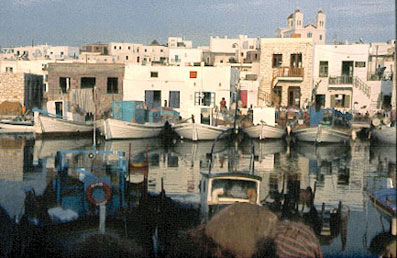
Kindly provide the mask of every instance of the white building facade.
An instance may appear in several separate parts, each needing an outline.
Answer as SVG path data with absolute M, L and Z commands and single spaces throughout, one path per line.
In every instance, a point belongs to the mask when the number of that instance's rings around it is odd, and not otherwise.
M 375 112 L 382 107 L 385 95 L 391 95 L 392 85 L 391 81 L 369 80 L 369 74 L 372 64 L 368 62 L 369 58 L 370 44 L 354 44 L 352 45 L 315 45 L 313 83 L 314 81 L 313 99 L 318 105 L 326 107 L 333 107 L 342 111 L 350 112 L 371 113 Z
M 235 85 L 235 81 L 232 75 L 235 71 L 230 67 L 213 67 L 195 66 L 191 67 L 187 66 L 150 66 L 126 65 L 124 81 L 124 100 L 136 100 L 145 101 L 149 109 L 158 108 L 165 105 L 165 100 L 167 103 L 167 107 L 171 107 L 178 111 L 183 118 L 189 118 L 197 106 L 202 106 L 210 108 L 218 106 L 222 98 L 226 99 L 228 105 L 230 105 L 231 87 Z

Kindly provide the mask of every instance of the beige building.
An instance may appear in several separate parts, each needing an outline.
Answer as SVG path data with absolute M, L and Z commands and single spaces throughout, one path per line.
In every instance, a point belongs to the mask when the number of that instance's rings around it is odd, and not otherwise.
M 303 25 L 303 13 L 298 9 L 287 18 L 287 28 L 276 28 L 276 37 L 287 38 L 312 38 L 315 44 L 325 44 L 326 28 L 326 16 L 321 10 L 316 14 L 315 24 L 311 24 Z
M 298 108 L 308 104 L 311 98 L 312 85 L 313 39 L 285 38 L 266 38 L 261 40 L 260 72 L 259 73 L 260 86 L 258 92 L 258 98 L 257 105 L 272 105 Z

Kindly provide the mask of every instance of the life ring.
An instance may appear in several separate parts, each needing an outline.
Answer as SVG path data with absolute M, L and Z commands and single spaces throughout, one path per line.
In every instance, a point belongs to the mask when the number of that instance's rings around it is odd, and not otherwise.
M 102 205 L 104 204 L 110 199 L 111 195 L 111 190 L 109 186 L 104 182 L 96 182 L 89 185 L 86 190 L 86 194 L 88 201 L 95 205 Z M 98 187 L 102 188 L 105 193 L 105 197 L 101 200 L 95 200 L 92 194 L 93 194 L 93 190 Z

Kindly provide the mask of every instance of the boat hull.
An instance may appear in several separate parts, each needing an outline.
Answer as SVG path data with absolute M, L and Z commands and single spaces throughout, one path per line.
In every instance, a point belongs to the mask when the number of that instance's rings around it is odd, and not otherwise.
M 184 123 L 180 124 L 177 124 L 173 126 L 174 131 L 182 138 L 191 140 L 195 141 L 204 140 L 213 140 L 223 133 L 230 129 L 229 127 L 224 127 L 212 126 L 203 124 L 189 123 Z
M 322 143 L 344 143 L 350 141 L 350 133 L 343 131 L 335 129 L 320 127 L 312 127 L 310 128 L 302 128 L 295 130 L 293 130 L 293 134 L 295 138 L 299 141 L 313 142 Z
M 0 133 L 33 133 L 35 130 L 34 126 L 32 125 L 14 124 L 0 121 Z
M 104 135 L 106 140 L 117 139 L 131 139 L 148 138 L 157 137 L 160 133 L 164 126 L 163 124 L 153 124 L 149 123 L 143 124 L 132 123 L 124 121 L 113 119 L 104 119 L 104 126 L 99 128 Z
M 88 134 L 93 132 L 93 123 L 87 123 L 72 121 L 64 119 L 54 117 L 44 116 L 40 114 L 38 115 L 35 114 L 35 121 L 34 126 L 36 135 L 52 134 L 55 135 L 71 135 Z
M 397 128 L 395 127 L 388 127 L 384 126 L 378 129 L 373 129 L 371 134 L 374 139 L 383 143 L 394 144 L 396 144 L 396 132 Z
M 248 134 L 249 137 L 258 139 L 262 140 L 263 139 L 269 138 L 276 139 L 281 138 L 285 135 L 286 131 L 286 130 L 274 126 L 264 125 L 254 125 L 249 127 L 243 128 L 243 131 Z

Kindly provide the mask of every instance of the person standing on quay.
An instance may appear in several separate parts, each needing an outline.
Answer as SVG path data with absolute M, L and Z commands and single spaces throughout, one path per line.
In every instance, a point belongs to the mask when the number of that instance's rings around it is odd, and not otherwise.
M 225 112 L 227 108 L 226 107 L 226 101 L 224 97 L 223 97 L 221 101 L 220 102 L 220 110 L 221 112 Z

